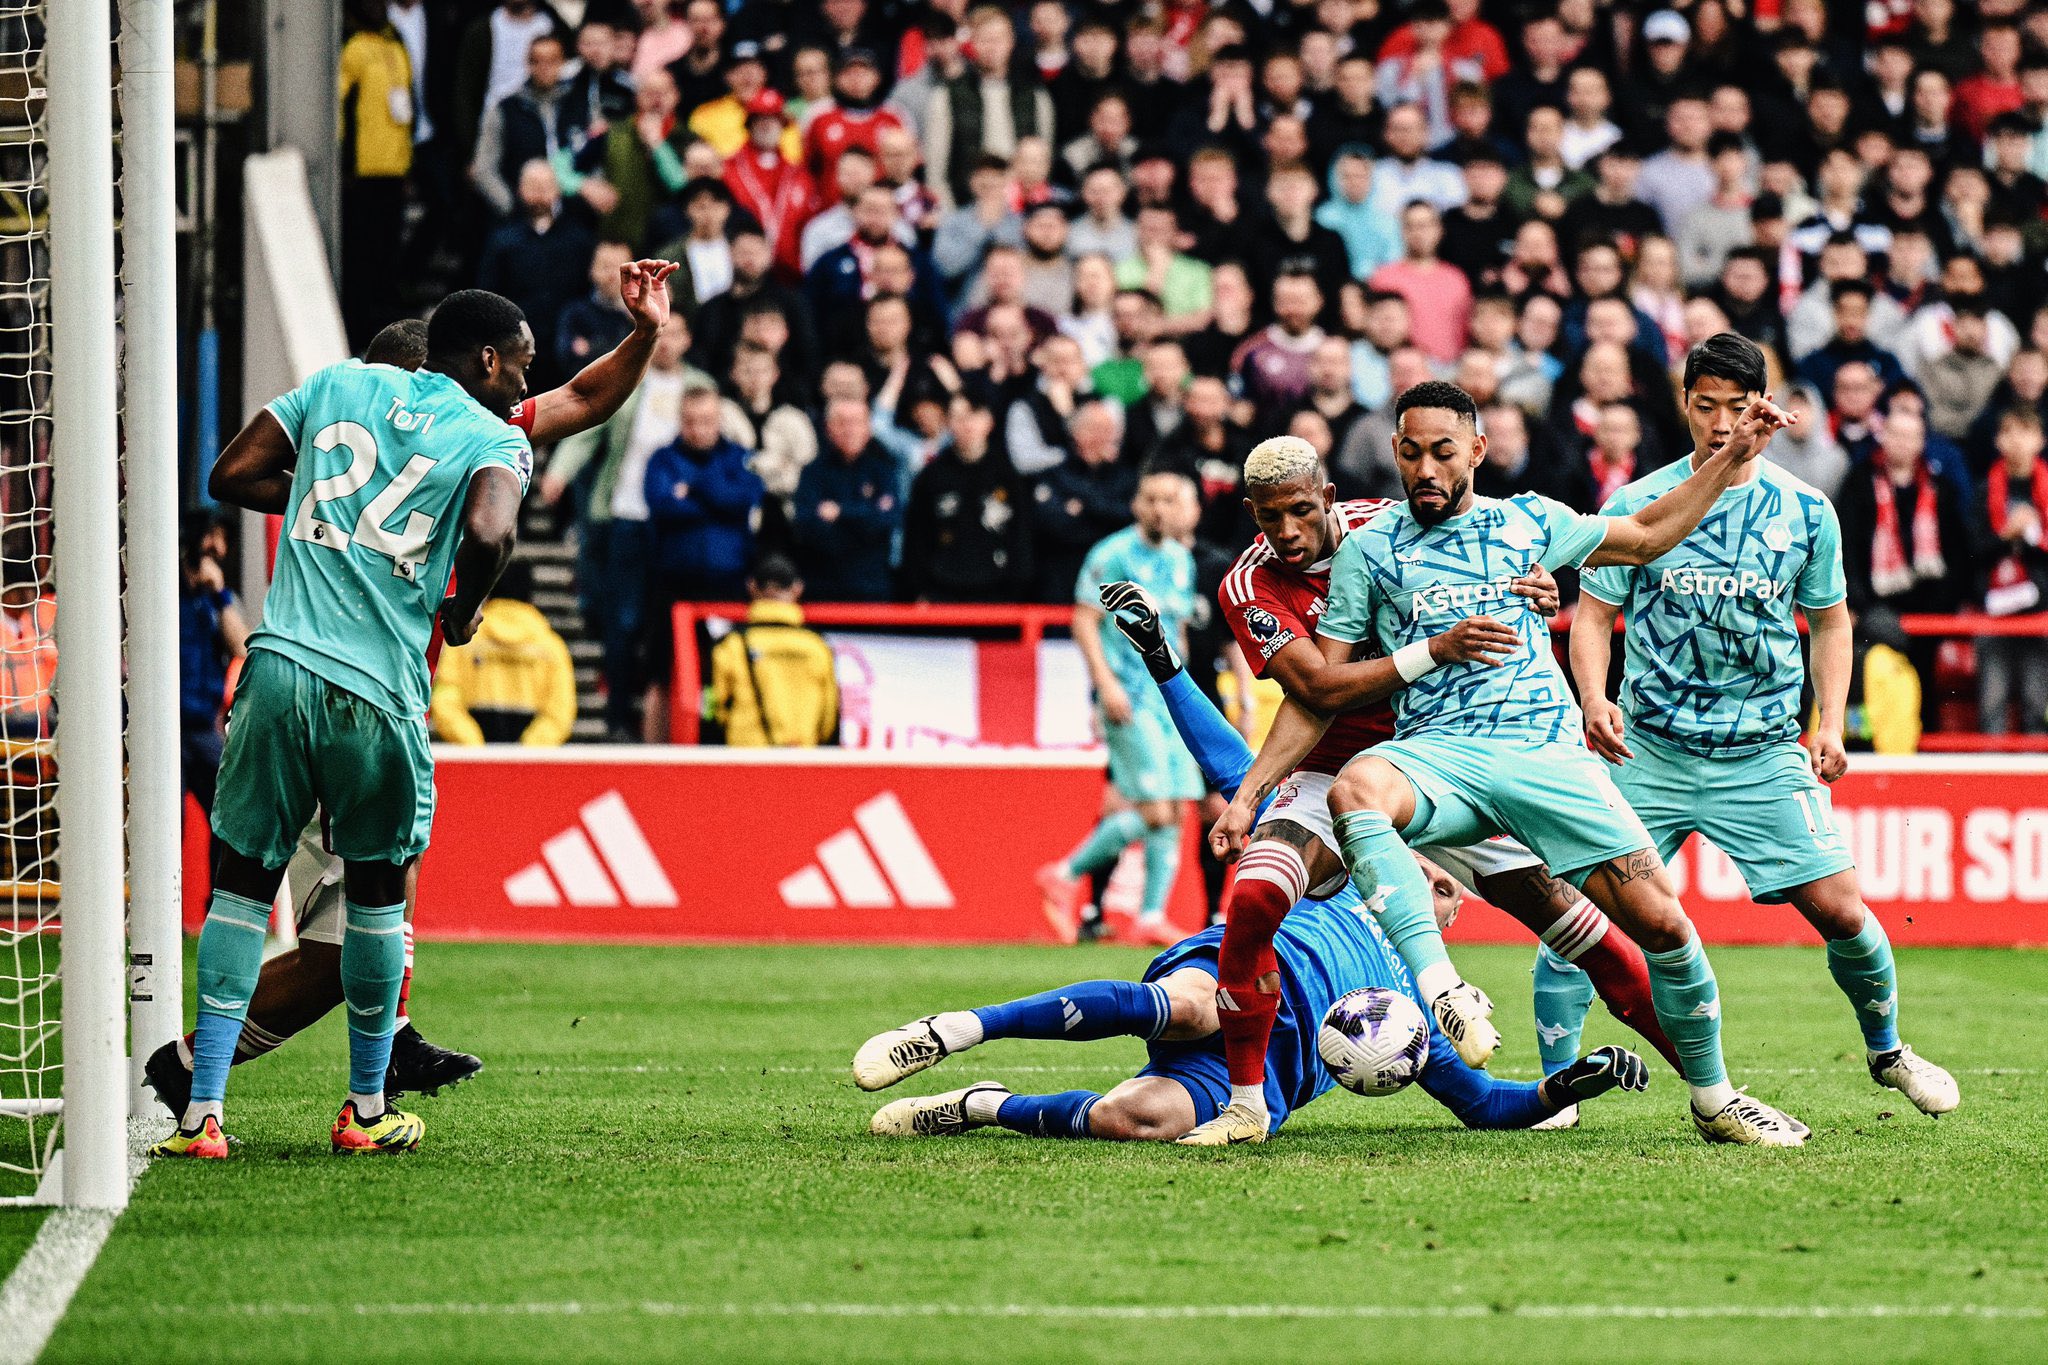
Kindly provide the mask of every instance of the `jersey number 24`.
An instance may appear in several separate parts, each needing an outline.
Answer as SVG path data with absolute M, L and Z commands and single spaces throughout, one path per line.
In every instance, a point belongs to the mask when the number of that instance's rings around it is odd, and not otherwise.
M 355 422 L 337 421 L 321 429 L 312 439 L 312 449 L 323 456 L 339 447 L 349 451 L 350 462 L 342 473 L 315 480 L 299 506 L 289 532 L 292 539 L 346 554 L 353 544 L 394 560 L 394 575 L 411 581 L 426 560 L 436 520 L 417 510 L 409 513 L 401 530 L 389 531 L 385 524 L 434 467 L 437 462 L 417 453 L 362 509 L 352 530 L 320 518 L 321 504 L 348 497 L 362 490 L 377 472 L 378 445 L 372 432 Z

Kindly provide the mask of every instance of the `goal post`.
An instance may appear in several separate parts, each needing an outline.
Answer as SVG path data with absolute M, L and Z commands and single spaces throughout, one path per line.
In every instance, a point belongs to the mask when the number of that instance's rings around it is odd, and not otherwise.
M 131 1110 L 138 1115 L 157 1113 L 156 1100 L 141 1086 L 141 1068 L 152 1050 L 182 1033 L 182 790 L 179 664 L 179 494 L 175 157 L 175 75 L 172 0 L 120 0 L 121 285 L 123 297 L 123 510 L 126 596 Z
M 56 639 L 62 714 L 56 727 L 58 874 L 61 913 L 62 1203 L 74 1207 L 121 1209 L 127 1201 L 127 1020 L 124 1005 L 124 870 L 118 408 L 115 295 L 112 33 L 108 5 L 92 0 L 61 0 L 45 9 L 45 90 L 48 143 L 52 549 L 57 602 Z

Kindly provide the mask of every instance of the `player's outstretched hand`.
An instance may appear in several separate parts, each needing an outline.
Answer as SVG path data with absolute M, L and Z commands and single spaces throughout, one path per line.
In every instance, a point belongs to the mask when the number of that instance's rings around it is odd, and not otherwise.
M 1624 718 L 1619 706 L 1603 697 L 1589 699 L 1583 710 L 1586 726 L 1586 736 L 1589 747 L 1597 754 L 1612 764 L 1618 765 L 1635 757 L 1624 741 Z
M 1233 861 L 1242 850 L 1254 826 L 1257 816 L 1256 809 L 1233 800 L 1212 828 L 1209 835 L 1210 848 L 1215 857 L 1224 862 Z
M 1739 463 L 1758 458 L 1767 447 L 1772 437 L 1779 430 L 1797 424 L 1798 417 L 1775 404 L 1770 393 L 1752 401 L 1737 420 L 1732 434 L 1723 450 Z
M 1512 628 L 1489 616 L 1473 616 L 1460 621 L 1449 629 L 1431 638 L 1429 644 L 1431 655 L 1438 664 L 1475 663 L 1495 668 L 1521 648 L 1521 638 Z
M 1560 609 L 1561 600 L 1556 580 L 1548 570 L 1539 563 L 1533 563 L 1525 574 L 1513 580 L 1510 585 L 1511 592 L 1530 599 L 1530 607 L 1545 618 L 1554 617 Z
M 1117 581 L 1103 585 L 1098 592 L 1098 598 L 1116 628 L 1131 644 L 1144 662 L 1152 679 L 1163 684 L 1182 669 L 1182 663 L 1165 635 L 1156 604 L 1139 584 L 1128 581 Z
M 667 278 L 678 268 L 676 263 L 655 259 L 648 259 L 628 263 L 620 268 L 622 306 L 637 326 L 656 330 L 666 321 L 671 309 L 670 293 L 666 287 Z
M 481 604 L 466 616 L 461 612 L 455 595 L 451 594 L 445 597 L 438 612 L 445 644 L 451 646 L 464 646 L 473 639 L 482 622 Z
M 1812 770 L 1815 777 L 1824 782 L 1831 784 L 1839 780 L 1848 771 L 1848 759 L 1841 735 L 1816 733 L 1808 744 Z

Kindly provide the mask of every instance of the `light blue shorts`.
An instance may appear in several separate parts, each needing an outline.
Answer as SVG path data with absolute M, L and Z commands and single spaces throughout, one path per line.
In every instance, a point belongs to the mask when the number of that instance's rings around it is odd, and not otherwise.
M 1109 755 L 1109 778 L 1116 791 L 1129 801 L 1198 800 L 1206 793 L 1202 775 L 1162 704 L 1154 706 L 1134 702 L 1132 720 L 1119 726 L 1103 719 L 1102 726 Z
M 1422 734 L 1380 743 L 1360 756 L 1387 759 L 1407 777 L 1423 799 L 1402 838 L 1412 847 L 1439 845 L 1461 847 L 1504 833 L 1526 845 L 1558 876 L 1576 884 L 1597 865 L 1651 846 L 1653 840 L 1610 778 L 1606 764 L 1578 744 Z
M 1660 856 L 1667 860 L 1692 832 L 1700 833 L 1734 862 L 1758 903 L 1784 903 L 1787 890 L 1852 868 L 1855 860 L 1834 825 L 1829 789 L 1813 775 L 1807 753 L 1795 740 L 1749 754 L 1715 759 L 1676 749 L 1631 729 L 1626 740 L 1635 757 L 1614 770 L 1615 783 L 1651 833 Z

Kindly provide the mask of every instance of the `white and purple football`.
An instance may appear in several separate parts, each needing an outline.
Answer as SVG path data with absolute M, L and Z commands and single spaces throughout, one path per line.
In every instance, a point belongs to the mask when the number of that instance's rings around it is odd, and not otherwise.
M 1405 993 L 1370 986 L 1348 992 L 1333 1003 L 1323 1019 L 1318 1038 L 1318 1052 L 1337 1084 L 1358 1094 L 1377 1097 L 1394 1094 L 1416 1080 L 1429 1058 L 1430 1027 L 1420 1008 Z

